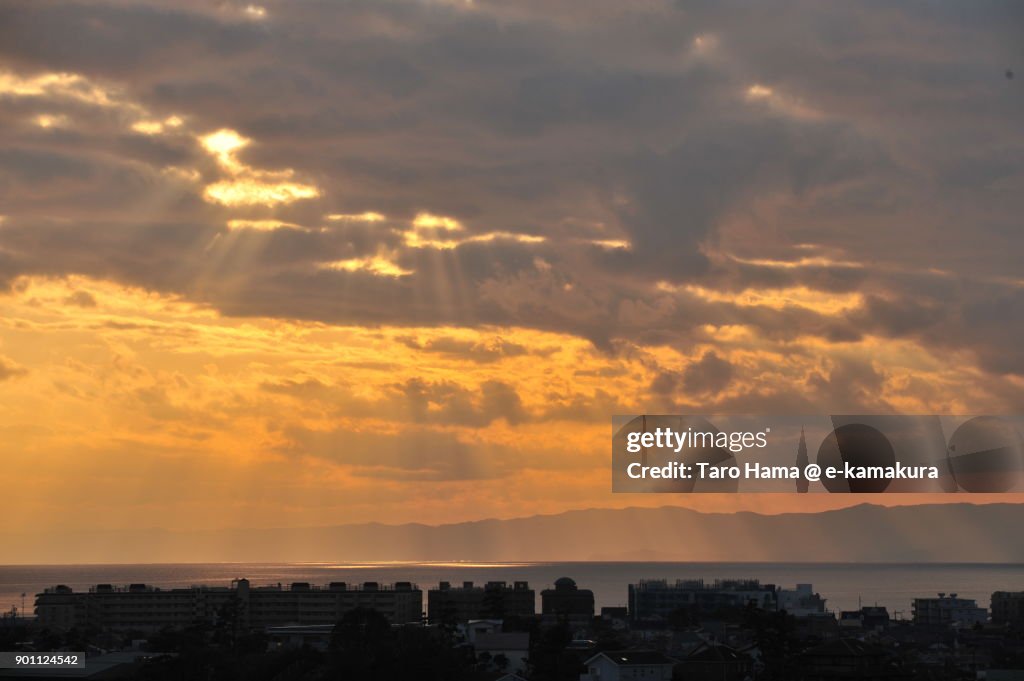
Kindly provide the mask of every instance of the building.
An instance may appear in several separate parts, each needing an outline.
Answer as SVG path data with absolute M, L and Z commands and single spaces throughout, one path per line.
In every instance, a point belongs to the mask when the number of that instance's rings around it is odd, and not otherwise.
M 804 428 L 801 427 L 800 439 L 798 445 L 798 450 L 795 464 L 800 472 L 800 476 L 796 479 L 796 488 L 798 493 L 807 493 L 809 489 L 809 481 L 804 472 L 808 464 L 808 456 Z
M 608 606 L 600 608 L 600 620 L 614 630 L 619 631 L 624 631 L 629 629 L 628 608 L 623 606 Z
M 474 649 L 478 659 L 484 658 L 490 661 L 490 665 L 500 671 L 506 671 L 522 675 L 526 671 L 529 655 L 530 634 L 526 632 L 493 632 L 477 634 L 474 644 Z
M 783 610 L 792 615 L 800 617 L 820 614 L 825 612 L 826 600 L 813 591 L 813 584 L 797 584 L 795 590 L 780 588 L 776 591 L 777 610 Z
M 741 608 L 750 605 L 768 610 L 775 610 L 777 603 L 775 586 L 766 584 L 762 585 L 756 580 L 717 580 L 710 584 L 698 580 L 677 580 L 673 585 L 664 580 L 645 580 L 628 586 L 629 610 L 632 621 L 667 620 L 672 613 L 680 609 L 688 609 L 710 612 L 724 608 Z
M 845 629 L 861 629 L 863 626 L 863 622 L 861 612 L 859 611 L 841 611 L 839 614 L 839 618 L 838 623 L 840 628 Z
M 854 638 L 842 638 L 823 643 L 807 650 L 799 657 L 798 665 L 802 681 L 820 681 L 845 679 L 884 680 L 909 678 L 890 658 L 889 654 L 882 648 Z
M 456 628 L 459 636 L 471 645 L 475 645 L 476 637 L 482 634 L 496 633 L 503 631 L 503 620 L 495 620 L 487 619 L 485 620 L 471 620 L 465 623 L 459 623 Z
M 890 618 L 887 608 L 880 606 L 865 606 L 855 611 L 841 611 L 839 619 L 840 628 L 848 628 L 863 629 L 867 631 L 875 631 L 887 628 L 890 624 Z
M 49 588 L 36 596 L 35 609 L 37 620 L 41 627 L 61 631 L 76 629 L 155 631 L 166 627 L 183 628 L 200 621 L 214 622 L 239 592 L 236 587 L 199 587 L 163 590 L 143 584 L 132 584 L 124 587 L 107 584 L 99 584 L 84 592 L 76 592 L 64 585 Z
M 308 648 L 323 651 L 328 650 L 333 633 L 334 625 L 284 625 L 286 626 L 268 627 L 266 631 L 268 642 L 268 650 L 272 651 L 281 650 Z
M 472 620 L 457 625 L 457 630 L 466 643 L 473 648 L 478 661 L 488 661 L 488 666 L 500 672 L 524 673 L 529 655 L 530 634 L 526 632 L 504 632 L 502 620 L 486 620 Z
M 692 681 L 743 681 L 751 677 L 753 670 L 753 659 L 746 655 L 728 646 L 704 642 L 699 645 L 679 662 L 680 677 Z
M 586 672 L 580 675 L 580 681 L 619 681 L 627 679 L 643 679 L 647 681 L 670 681 L 673 677 L 673 671 L 676 661 L 661 653 L 653 651 L 606 651 L 585 660 Z
M 912 607 L 914 625 L 924 626 L 938 626 L 969 627 L 979 623 L 983 624 L 987 622 L 988 616 L 987 610 L 977 606 L 976 600 L 958 598 L 956 593 L 949 594 L 939 593 L 937 598 L 920 598 L 914 599 Z
M 873 631 L 889 628 L 891 621 L 889 613 L 886 607 L 882 606 L 865 606 L 860 609 L 862 624 L 862 628 Z
M 525 581 L 514 582 L 511 586 L 502 581 L 493 581 L 477 587 L 473 582 L 464 582 L 461 587 L 452 587 L 450 583 L 442 581 L 437 588 L 428 590 L 427 612 L 430 623 L 460 623 L 475 619 L 502 619 L 510 617 L 532 617 L 535 613 L 536 602 L 535 593 Z
M 594 596 L 592 590 L 579 589 L 573 579 L 566 577 L 562 577 L 555 581 L 553 589 L 546 589 L 541 592 L 542 606 L 542 614 L 546 616 L 573 621 L 591 620 L 595 614 Z
M 999 591 L 993 593 L 991 599 L 991 611 L 993 624 L 1024 626 L 1024 591 L 1016 592 L 1007 592 Z
M 323 588 L 300 582 L 285 586 L 280 585 L 252 587 L 247 579 L 239 579 L 224 587 L 199 586 L 188 588 L 163 589 L 143 584 L 133 584 L 123 588 L 101 583 L 85 592 L 76 592 L 64 585 L 51 588 L 36 596 L 36 614 L 40 625 L 57 630 L 88 629 L 155 631 L 164 628 L 182 628 L 198 622 L 212 623 L 230 618 L 238 628 L 255 629 L 286 625 L 333 625 L 348 611 L 360 607 L 376 609 L 393 623 L 399 624 L 422 621 L 422 591 L 409 582 L 399 582 L 388 588 L 371 581 L 358 586 L 336 581 Z

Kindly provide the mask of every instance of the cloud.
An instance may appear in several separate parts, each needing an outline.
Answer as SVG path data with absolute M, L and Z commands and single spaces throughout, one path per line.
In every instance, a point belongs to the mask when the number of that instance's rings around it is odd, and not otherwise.
M 453 435 L 428 431 L 416 431 L 399 434 L 391 434 L 368 431 L 357 432 L 340 430 L 325 432 L 294 430 L 289 432 L 290 448 L 296 455 L 319 457 L 355 470 L 356 475 L 367 477 L 417 481 L 474 480 L 503 475 L 503 467 L 495 452 L 469 446 Z M 430 452 L 431 456 L 424 456 L 424 452 Z
M 15 3 L 4 10 L 19 37 L 3 43 L 12 68 L 2 87 L 26 121 L 44 114 L 67 125 L 10 139 L 0 163 L 13 198 L 4 232 L 10 271 L 55 274 L 78 272 L 188 296 L 232 314 L 362 323 L 516 324 L 579 335 L 607 348 L 614 339 L 643 343 L 659 338 L 683 347 L 700 322 L 755 324 L 767 335 L 787 334 L 787 324 L 831 340 L 852 339 L 867 329 L 901 338 L 911 331 L 886 322 L 884 308 L 934 309 L 898 272 L 935 269 L 1007 279 L 1014 276 L 1012 223 L 1022 168 L 992 133 L 1016 120 L 1002 82 L 968 88 L 969 77 L 931 47 L 939 36 L 958 39 L 965 62 L 984 64 L 981 35 L 1009 38 L 995 9 L 965 27 L 939 11 L 925 20 L 898 13 L 881 23 L 873 7 L 797 10 L 795 4 L 763 17 L 758 29 L 707 4 L 679 10 L 654 4 L 567 20 L 576 10 L 507 9 L 484 3 L 470 9 L 399 2 L 373 8 L 312 2 L 299 12 L 266 11 L 255 24 L 243 9 L 151 2 L 139 5 Z M 844 34 L 834 38 L 851 53 L 839 61 L 827 50 L 811 61 L 783 36 L 829 29 L 840 15 L 875 47 Z M 888 93 L 887 100 L 932 105 L 930 121 L 910 130 L 888 114 L 868 78 Z M 857 310 L 817 306 L 818 315 L 768 314 L 750 300 L 812 304 L 826 293 L 852 301 Z M 933 162 L 937 139 L 968 149 L 934 175 L 914 171 Z M 985 139 L 964 102 L 967 96 L 989 100 L 994 114 Z M 75 44 L 45 47 L 24 37 L 43 26 L 55 34 L 75 32 Z M 881 45 L 903 46 L 910 41 L 921 49 L 900 51 L 883 73 L 872 60 Z M 658 289 L 665 282 L 700 292 L 709 306 Z M 952 218 L 969 220 L 987 236 L 967 243 Z M 110 41 L 110 34 L 144 35 L 159 24 L 160 40 Z M 951 96 L 937 76 L 963 80 L 964 95 Z M 1016 372 L 1018 362 L 986 360 L 986 366 Z M 434 153 L 410 155 L 410 138 Z M 945 333 L 965 348 L 969 333 Z M 830 256 L 807 259 L 805 245 Z
M 94 296 L 87 291 L 81 290 L 76 290 L 64 299 L 65 303 L 69 305 L 73 305 L 85 308 L 95 307 L 97 306 L 97 302 Z
M 685 390 L 697 393 L 718 393 L 727 387 L 732 377 L 732 364 L 718 356 L 713 352 L 709 351 L 702 356 L 699 361 L 688 366 L 685 370 L 682 377 L 682 385 Z
M 11 360 L 0 355 L 0 382 L 9 380 L 26 374 L 27 370 Z
M 0 7 L 0 340 L 10 357 L 2 390 L 15 396 L 7 427 L 44 429 L 49 399 L 81 417 L 63 435 L 18 441 L 56 471 L 88 441 L 97 457 L 176 458 L 183 470 L 216 469 L 218 482 L 197 483 L 192 518 L 210 517 L 217 494 L 249 469 L 255 481 L 302 456 L 313 471 L 292 489 L 259 490 L 282 503 L 273 511 L 308 520 L 340 488 L 365 515 L 380 506 L 369 477 L 396 500 L 414 490 L 391 481 L 427 479 L 446 485 L 441 500 L 416 491 L 417 503 L 446 518 L 445 504 L 542 504 L 542 489 L 591 506 L 607 502 L 598 471 L 539 480 L 543 457 L 582 467 L 598 461 L 609 414 L 637 411 L 904 410 L 915 412 L 1013 411 L 1021 406 L 1022 233 L 1024 174 L 1020 81 L 1005 79 L 1006 61 L 1019 50 L 1020 6 L 992 4 L 960 8 L 789 1 L 751 8 L 731 2 L 477 2 L 289 3 L 15 0 Z M 415 452 L 440 451 L 438 462 L 417 462 Z
M 519 356 L 529 353 L 530 349 L 522 345 L 497 337 L 482 342 L 448 336 L 442 336 L 420 343 L 417 338 L 410 337 L 403 340 L 410 347 L 429 353 L 438 353 L 455 358 L 464 358 L 475 362 L 488 363 L 495 362 L 503 358 Z
M 809 302 L 825 292 L 874 295 L 858 326 L 889 329 L 868 319 L 880 306 L 913 304 L 893 269 L 951 260 L 981 260 L 996 277 L 1012 274 L 1004 229 L 1016 207 L 1007 189 L 1021 176 L 1014 156 L 972 145 L 970 164 L 932 179 L 911 170 L 932 155 L 924 138 L 970 118 L 936 116 L 935 129 L 907 130 L 872 108 L 874 92 L 838 102 L 829 81 L 878 75 L 855 41 L 843 42 L 861 58 L 784 70 L 801 56 L 796 44 L 768 53 L 763 35 L 705 5 L 685 11 L 645 6 L 624 15 L 617 11 L 568 23 L 528 8 L 512 15 L 484 3 L 471 10 L 400 3 L 371 8 L 313 3 L 299 12 L 279 14 L 270 6 L 257 26 L 237 14 L 190 4 L 103 5 L 98 20 L 84 22 L 84 3 L 59 14 L 50 4 L 19 3 L 8 9 L 9 25 L 77 32 L 79 45 L 46 51 L 19 38 L 4 47 L 17 69 L 8 87 L 29 118 L 37 108 L 66 118 L 73 134 L 59 141 L 38 133 L 8 146 L 5 168 L 18 189 L 3 239 L 17 255 L 18 272 L 80 272 L 187 295 L 230 313 L 366 323 L 524 324 L 581 335 L 606 348 L 613 338 L 644 343 L 658 335 L 682 346 L 699 321 L 743 320 L 778 335 L 794 315 L 769 315 L 743 301 L 792 299 L 796 290 Z M 963 177 L 991 177 L 977 189 L 992 199 L 979 213 L 992 240 L 937 248 L 919 225 L 979 203 L 933 184 Z M 826 339 L 854 338 L 858 324 L 824 308 L 820 319 L 807 315 L 797 323 Z M 827 258 L 786 270 L 768 263 L 794 261 L 794 248 L 810 241 L 858 266 L 837 266 Z M 102 32 L 141 31 L 160 22 L 162 40 L 99 48 Z M 692 285 L 717 297 L 706 310 L 657 290 L 660 282 Z M 936 34 L 958 34 L 970 44 L 971 30 L 943 24 L 941 14 L 909 32 L 927 48 Z M 837 10 L 866 33 L 889 36 L 867 8 Z M 931 102 L 939 86 L 927 80 L 901 95 Z M 800 26 L 831 25 L 828 11 L 801 12 Z M 445 152 L 425 158 L 409 153 L 405 138 Z M 792 30 L 782 12 L 764 20 L 780 36 Z M 171 52 L 180 60 L 174 69 L 146 68 Z M 899 57 L 939 70 L 931 53 Z M 912 70 L 884 74 L 894 93 Z M 726 265 L 712 253 L 726 253 L 752 264 Z M 118 199 L 126 194 L 140 197 L 126 213 Z M 128 79 L 126 54 L 141 64 Z M 1013 120 L 1002 102 L 995 122 Z M 611 33 L 618 33 L 616 52 L 606 48 Z M 782 97 L 786 106 L 757 105 Z

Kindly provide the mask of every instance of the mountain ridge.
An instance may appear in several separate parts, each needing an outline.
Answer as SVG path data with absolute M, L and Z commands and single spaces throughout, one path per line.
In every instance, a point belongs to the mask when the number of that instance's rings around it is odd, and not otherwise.
M 18 551 L 0 562 L 21 564 L 210 562 L 437 561 L 566 561 L 619 560 L 658 556 L 658 560 L 732 562 L 1024 562 L 1024 543 L 1017 528 L 1024 519 L 1024 504 L 979 504 L 963 503 L 884 506 L 868 503 L 820 512 L 765 514 L 749 511 L 733 513 L 705 512 L 678 506 L 581 509 L 507 519 L 493 518 L 438 525 L 361 523 L 314 527 L 182 530 L 165 529 L 36 533 L 0 533 L 0 542 Z

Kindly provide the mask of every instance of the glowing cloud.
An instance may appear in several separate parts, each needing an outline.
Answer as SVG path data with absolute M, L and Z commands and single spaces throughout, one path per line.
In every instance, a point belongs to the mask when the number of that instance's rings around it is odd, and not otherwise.
M 325 217 L 331 221 L 354 222 L 378 222 L 383 221 L 387 218 L 382 214 L 373 211 L 356 214 L 330 214 Z
M 295 172 L 291 169 L 276 171 L 265 171 L 253 168 L 240 161 L 236 155 L 238 151 L 250 144 L 251 140 L 230 129 L 221 129 L 198 138 L 201 146 L 216 159 L 222 170 L 231 175 L 230 179 L 221 180 L 208 185 L 204 191 L 204 196 L 208 201 L 228 206 L 250 206 L 255 205 L 272 206 L 320 196 L 319 189 L 312 185 L 289 181 Z
M 414 229 L 421 230 L 431 229 L 453 231 L 459 231 L 464 228 L 457 219 L 428 213 L 418 213 L 413 221 L 413 225 Z
M 409 275 L 413 273 L 380 256 L 342 260 L 323 264 L 321 268 L 351 272 L 364 271 L 378 276 L 389 277 L 399 277 Z
M 132 124 L 131 129 L 138 133 L 146 135 L 156 135 L 164 133 L 169 128 L 180 128 L 183 124 L 183 120 L 177 116 L 170 116 L 162 121 L 156 120 L 140 120 Z
M 406 245 L 411 248 L 431 248 L 441 250 L 451 250 L 468 243 L 490 242 L 497 240 L 508 240 L 523 243 L 540 243 L 546 241 L 546 237 L 498 231 L 463 237 L 452 236 L 451 234 L 464 231 L 464 227 L 457 219 L 424 212 L 416 215 L 412 223 L 412 228 L 404 233 L 403 238 Z
M 460 243 L 487 242 L 498 240 L 505 240 L 514 241 L 522 243 L 542 243 L 546 241 L 546 237 L 535 235 L 522 234 L 500 231 L 496 232 L 491 232 L 473 236 L 462 240 Z
M 630 242 L 626 240 L 606 239 L 608 240 L 593 240 L 589 242 L 606 250 L 629 250 L 633 247 Z
M 0 72 L 0 95 L 19 97 L 33 97 L 44 96 L 68 99 L 105 107 L 128 104 L 117 101 L 117 94 L 114 90 L 100 86 L 86 78 L 77 74 L 62 72 L 54 72 L 28 77 L 22 77 L 10 72 Z
M 865 301 L 860 293 L 849 293 L 845 294 L 816 290 L 801 286 L 775 289 L 757 289 L 749 288 L 735 293 L 716 290 L 694 285 L 688 285 L 680 289 L 707 302 L 726 303 L 740 307 L 764 307 L 777 310 L 793 307 L 803 308 L 825 315 L 832 315 L 861 307 Z M 680 290 L 669 284 L 663 283 L 658 285 L 660 290 L 671 291 Z
M 207 186 L 203 195 L 210 201 L 228 206 L 262 205 L 271 206 L 319 196 L 318 188 L 308 185 L 286 182 L 269 182 L 259 179 L 236 179 L 216 182 Z
M 749 102 L 758 102 L 775 112 L 790 117 L 802 119 L 811 119 L 820 117 L 820 113 L 809 107 L 799 100 L 789 96 L 784 96 L 772 88 L 759 83 L 755 83 L 744 90 L 744 98 Z
M 304 229 L 299 225 L 272 219 L 231 219 L 227 224 L 229 229 L 233 231 L 242 230 L 267 231 L 272 231 L 280 229 Z
M 52 128 L 58 128 L 67 127 L 68 123 L 67 117 L 59 115 L 40 114 L 33 119 L 34 124 L 41 128 L 47 129 Z
M 246 168 L 235 157 L 235 152 L 249 144 L 251 140 L 243 137 L 233 130 L 227 129 L 222 129 L 201 137 L 198 140 L 205 150 L 215 157 L 220 165 L 231 172 L 240 172 Z

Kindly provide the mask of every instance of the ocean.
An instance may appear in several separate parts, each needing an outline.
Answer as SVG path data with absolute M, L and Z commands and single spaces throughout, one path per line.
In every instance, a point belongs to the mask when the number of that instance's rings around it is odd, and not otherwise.
M 21 608 L 21 593 L 26 593 L 25 605 L 31 612 L 34 594 L 49 586 L 64 584 L 80 591 L 98 583 L 126 584 L 139 582 L 165 588 L 199 585 L 227 586 L 232 579 L 246 577 L 255 585 L 300 582 L 323 584 L 336 580 L 350 583 L 412 581 L 425 592 L 445 580 L 457 585 L 465 581 L 528 581 L 537 594 L 539 611 L 540 591 L 564 575 L 573 578 L 580 588 L 593 590 L 597 607 L 627 605 L 627 584 L 643 579 L 720 578 L 750 578 L 792 589 L 796 583 L 808 583 L 827 600 L 829 610 L 853 610 L 860 604 L 886 606 L 894 618 L 911 619 L 911 601 L 916 597 L 934 597 L 939 591 L 977 600 L 980 607 L 989 607 L 992 592 L 1000 590 L 1024 591 L 1024 564 L 970 564 L 730 563 L 612 562 L 488 563 L 435 562 L 431 563 L 324 563 L 276 564 L 256 563 L 0 566 L 0 611 L 9 611 L 12 605 Z

